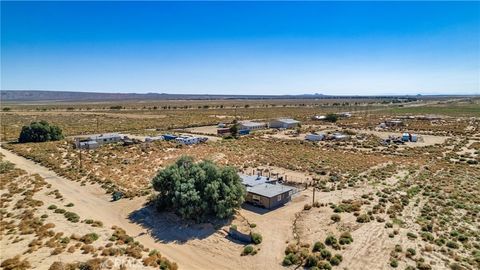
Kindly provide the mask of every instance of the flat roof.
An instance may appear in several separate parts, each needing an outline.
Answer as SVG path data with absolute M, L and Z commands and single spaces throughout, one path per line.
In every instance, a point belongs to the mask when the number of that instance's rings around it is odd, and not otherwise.
M 262 126 L 267 124 L 263 122 L 256 122 L 248 121 L 244 121 L 239 123 L 244 126 Z
M 258 185 L 264 184 L 272 180 L 267 178 L 268 177 L 253 175 L 249 175 L 239 174 L 242 180 L 242 184 L 246 186 L 251 187 Z
M 88 137 L 97 139 L 100 138 L 108 138 L 121 137 L 120 134 L 116 133 L 107 133 L 103 134 L 97 134 L 91 135 Z
M 294 124 L 299 123 L 301 122 L 290 118 L 278 118 L 280 119 L 275 119 L 278 121 L 289 124 Z
M 295 188 L 288 186 L 287 186 L 280 184 L 276 184 L 266 183 L 264 184 L 258 185 L 251 187 L 247 187 L 247 192 L 248 192 L 259 195 L 265 197 L 271 198 L 284 193 L 287 192 L 291 191 Z

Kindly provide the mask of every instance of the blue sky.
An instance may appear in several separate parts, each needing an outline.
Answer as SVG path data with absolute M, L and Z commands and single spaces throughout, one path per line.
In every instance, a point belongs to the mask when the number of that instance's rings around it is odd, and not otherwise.
M 405 94 L 431 94 L 480 93 L 480 2 L 201 2 L 1 2 L 1 89 L 33 89 L 112 92 L 145 92 L 235 94 L 292 94 L 315 93 L 346 95 Z

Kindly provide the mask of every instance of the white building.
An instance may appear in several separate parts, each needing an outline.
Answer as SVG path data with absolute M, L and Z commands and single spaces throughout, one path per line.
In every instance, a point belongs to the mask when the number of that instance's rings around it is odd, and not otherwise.
M 249 131 L 256 130 L 264 129 L 267 127 L 266 123 L 262 122 L 261 122 L 243 121 L 241 122 L 239 122 L 239 130 L 251 130 Z
M 86 137 L 81 137 L 75 138 L 75 144 L 76 148 L 87 149 L 94 149 L 104 144 L 111 143 L 119 142 L 123 139 L 122 138 L 118 133 L 108 133 L 104 134 L 97 134 Z
M 273 128 L 284 128 L 286 129 L 293 128 L 297 127 L 300 123 L 301 122 L 290 118 L 280 118 L 278 119 L 272 120 L 270 123 L 270 127 Z
M 325 139 L 325 134 L 311 133 L 312 134 L 307 134 L 305 138 L 306 140 L 311 141 L 321 141 Z

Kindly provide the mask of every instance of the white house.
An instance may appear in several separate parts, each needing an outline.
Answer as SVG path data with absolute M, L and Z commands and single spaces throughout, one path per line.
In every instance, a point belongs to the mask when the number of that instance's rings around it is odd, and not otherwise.
M 270 127 L 273 128 L 283 128 L 287 129 L 289 128 L 293 128 L 297 127 L 300 123 L 300 121 L 288 118 L 280 118 L 278 119 L 272 120 L 270 123 Z
M 262 122 L 261 122 L 243 121 L 241 122 L 239 122 L 239 130 L 251 130 L 249 131 L 256 130 L 264 129 L 267 127 L 266 123 Z

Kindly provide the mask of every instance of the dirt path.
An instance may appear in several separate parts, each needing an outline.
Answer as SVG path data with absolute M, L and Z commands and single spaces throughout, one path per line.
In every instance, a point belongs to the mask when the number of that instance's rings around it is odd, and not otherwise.
M 195 239 L 192 244 L 188 243 L 183 244 L 171 243 L 164 244 L 157 242 L 147 230 L 141 226 L 130 222 L 128 215 L 134 211 L 142 208 L 146 198 L 136 198 L 132 200 L 120 200 L 116 202 L 110 202 L 110 198 L 99 185 L 94 185 L 81 186 L 78 182 L 72 181 L 59 176 L 47 168 L 37 164 L 32 161 L 19 156 L 5 149 L 0 148 L 0 152 L 5 155 L 5 159 L 15 164 L 17 167 L 26 171 L 30 174 L 38 174 L 44 178 L 48 183 L 52 184 L 52 188 L 59 190 L 61 194 L 71 202 L 75 204 L 77 213 L 84 218 L 89 218 L 102 221 L 107 228 L 116 225 L 125 229 L 127 233 L 147 247 L 153 249 L 157 249 L 168 258 L 178 263 L 180 269 L 238 269 L 238 266 L 242 264 L 237 258 L 236 262 L 233 257 L 216 256 L 212 255 L 212 251 L 196 246 Z M 205 240 L 214 240 L 217 235 L 212 235 Z

